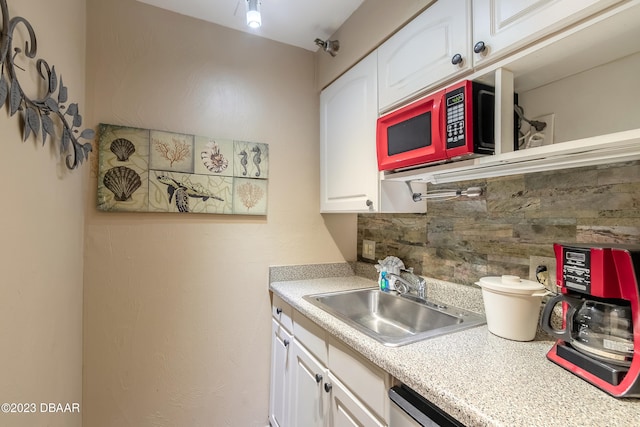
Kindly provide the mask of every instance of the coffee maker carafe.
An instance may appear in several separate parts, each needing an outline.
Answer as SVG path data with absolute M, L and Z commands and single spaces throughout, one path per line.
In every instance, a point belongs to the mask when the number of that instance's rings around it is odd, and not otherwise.
M 638 281 L 640 270 L 640 246 L 620 245 L 570 245 L 554 244 L 557 264 L 556 278 L 562 293 L 547 302 L 541 318 L 541 327 L 558 340 L 547 355 L 550 360 L 612 395 L 616 397 L 640 397 L 640 292 Z M 562 327 L 552 326 L 552 319 L 555 307 L 562 303 Z

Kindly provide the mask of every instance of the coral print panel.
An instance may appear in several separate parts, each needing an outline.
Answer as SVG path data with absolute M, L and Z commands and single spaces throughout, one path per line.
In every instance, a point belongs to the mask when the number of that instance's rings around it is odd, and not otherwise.
M 151 130 L 150 137 L 151 144 L 149 168 L 155 170 L 163 170 L 189 173 L 194 171 L 194 136 L 157 131 Z
M 161 212 L 226 214 L 267 215 L 268 144 L 214 138 L 105 124 L 101 124 L 99 130 L 99 166 L 97 206 L 102 211 Z
M 265 180 L 235 178 L 233 184 L 234 186 L 233 213 L 238 214 L 266 215 L 267 181 Z

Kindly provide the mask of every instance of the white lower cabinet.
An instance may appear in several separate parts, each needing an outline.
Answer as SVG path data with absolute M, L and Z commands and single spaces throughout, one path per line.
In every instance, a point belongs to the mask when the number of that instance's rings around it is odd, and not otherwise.
M 386 424 L 377 419 L 363 403 L 324 366 L 299 343 L 294 341 L 292 349 L 293 369 L 291 376 L 291 406 L 291 426 L 330 427 L 384 427 Z
M 327 425 L 338 427 L 384 427 L 386 424 L 377 419 L 366 407 L 363 403 L 359 400 L 338 380 L 329 372 L 329 377 L 330 385 L 329 389 L 330 397 L 330 413 L 329 417 L 330 421 Z
M 384 427 L 388 426 L 389 407 L 386 391 L 390 385 L 391 379 L 390 375 L 362 358 L 355 352 L 332 338 L 327 337 L 324 330 L 299 313 L 294 311 L 293 336 L 289 335 L 274 319 L 272 344 L 270 414 L 269 421 L 272 427 Z M 290 339 L 289 344 L 285 346 L 284 339 Z
M 270 389 L 269 421 L 272 427 L 283 427 L 291 425 L 288 420 L 289 414 L 288 407 L 291 365 L 291 350 L 293 339 L 291 335 L 284 329 L 280 323 L 273 319 L 272 324 L 271 372 Z
M 327 425 L 328 402 L 323 389 L 325 384 L 328 380 L 328 370 L 315 358 L 298 342 L 294 342 L 293 349 L 293 369 L 291 379 L 291 388 L 292 392 L 290 400 L 291 426 L 298 426 L 321 427 Z

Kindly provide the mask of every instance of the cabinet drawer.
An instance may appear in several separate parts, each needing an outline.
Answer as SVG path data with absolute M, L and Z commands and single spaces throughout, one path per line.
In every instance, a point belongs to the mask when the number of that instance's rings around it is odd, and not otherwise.
M 390 379 L 388 374 L 384 371 L 363 358 L 353 350 L 336 340 L 332 339 L 329 342 L 329 366 L 332 373 L 355 395 L 380 417 L 386 419 L 388 409 L 387 400 L 387 390 L 390 385 Z
M 315 357 L 326 366 L 328 359 L 328 355 L 326 341 L 326 333 L 323 329 L 300 313 L 294 310 L 294 324 L 293 335 L 295 340 L 300 343 Z
M 282 300 L 279 296 L 273 294 L 272 305 L 272 315 L 275 320 L 279 322 L 281 326 L 285 328 L 289 332 L 293 332 L 293 308 Z

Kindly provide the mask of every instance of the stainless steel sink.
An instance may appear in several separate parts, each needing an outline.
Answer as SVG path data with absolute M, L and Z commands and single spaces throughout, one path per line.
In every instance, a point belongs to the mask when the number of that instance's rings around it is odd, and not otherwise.
M 335 316 L 365 334 L 387 346 L 395 347 L 481 325 L 486 323 L 485 317 L 469 311 L 453 307 L 416 299 L 409 296 L 400 296 L 394 293 L 383 292 L 376 288 L 368 288 L 355 290 L 309 295 L 302 297 L 307 301 Z

